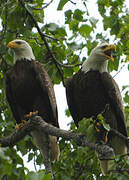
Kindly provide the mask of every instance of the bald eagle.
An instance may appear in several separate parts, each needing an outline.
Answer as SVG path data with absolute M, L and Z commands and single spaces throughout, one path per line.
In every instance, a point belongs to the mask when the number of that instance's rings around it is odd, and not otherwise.
M 125 136 L 127 136 L 127 131 L 122 102 L 122 98 L 118 86 L 115 81 L 109 73 L 107 69 L 108 65 L 108 60 L 113 58 L 112 51 L 116 49 L 116 45 L 110 45 L 107 43 L 103 43 L 92 50 L 88 58 L 82 65 L 81 69 L 75 74 L 74 74 L 72 78 L 68 78 L 66 84 L 66 93 L 68 105 L 70 111 L 74 121 L 77 127 L 80 120 L 84 118 L 93 118 L 97 123 L 98 121 L 97 115 L 101 113 L 106 123 L 112 128 L 123 134 Z M 126 154 L 127 152 L 126 142 L 122 139 L 112 132 L 109 132 L 108 135 L 107 142 L 114 150 L 115 154 Z M 108 174 L 108 161 L 100 161 L 101 169 L 104 175 Z M 105 132 L 103 126 L 98 140 L 104 140 Z
M 8 43 L 8 47 L 12 49 L 14 52 L 14 64 L 12 68 L 6 72 L 5 79 L 6 90 L 6 94 L 7 100 L 11 108 L 13 115 L 15 119 L 18 124 L 22 123 L 26 115 L 32 112 L 38 111 L 38 115 L 42 117 L 46 122 L 51 124 L 57 127 L 59 127 L 56 101 L 54 92 L 53 85 L 47 73 L 43 67 L 39 62 L 35 61 L 35 58 L 31 48 L 29 44 L 25 41 L 20 39 L 16 39 Z M 58 160 L 59 156 L 59 148 L 56 137 L 48 135 L 41 131 L 37 131 L 35 130 L 31 132 L 31 134 L 35 143 L 40 150 L 43 157 L 45 160 L 45 155 L 46 151 L 45 142 L 47 141 L 49 145 L 50 149 L 50 157 L 51 161 L 53 161 Z

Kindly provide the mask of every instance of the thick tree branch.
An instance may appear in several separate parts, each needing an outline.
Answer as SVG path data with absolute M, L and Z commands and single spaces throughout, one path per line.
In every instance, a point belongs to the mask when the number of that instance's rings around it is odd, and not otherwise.
M 2 147 L 11 146 L 13 146 L 14 145 L 28 134 L 30 134 L 30 132 L 37 129 L 38 131 L 39 129 L 49 134 L 54 136 L 61 137 L 67 140 L 71 140 L 71 139 L 75 141 L 76 143 L 80 145 L 83 144 L 83 146 L 88 145 L 91 149 L 95 149 L 94 144 L 90 144 L 87 140 L 86 138 L 86 142 L 84 136 L 85 135 L 75 133 L 75 132 L 70 131 L 62 130 L 53 126 L 52 125 L 47 123 L 39 116 L 34 116 L 36 117 L 33 117 L 24 124 L 19 130 L 15 130 L 12 134 L 6 137 L 2 137 L 4 138 L 0 139 L 0 142 L 2 146 Z M 84 137 L 84 141 L 83 139 Z
M 14 146 L 17 142 L 24 138 L 25 136 L 30 134 L 30 132 L 34 130 L 41 131 L 42 131 L 53 136 L 61 137 L 66 140 L 73 140 L 77 145 L 85 147 L 86 146 L 87 146 L 91 149 L 97 152 L 99 160 L 112 160 L 115 158 L 110 158 L 114 156 L 114 152 L 113 149 L 104 143 L 102 142 L 98 144 L 93 143 L 89 142 L 88 138 L 85 135 L 77 133 L 76 132 L 63 130 L 55 127 L 50 124 L 46 123 L 40 116 L 33 116 L 18 130 L 15 129 L 13 133 L 10 135 L 6 137 L 1 138 L 0 141 L 1 146 L 4 147 L 8 146 L 10 147 Z M 128 138 L 125 137 L 115 130 L 112 131 L 125 140 L 129 141 Z
M 72 131 L 68 131 L 60 129 L 55 127 L 50 124 L 46 123 L 40 116 L 34 116 L 36 117 L 31 117 L 31 119 L 26 122 L 19 130 L 15 130 L 12 134 L 6 137 L 1 138 L 0 141 L 2 147 L 10 146 L 10 147 L 14 146 L 17 142 L 24 138 L 28 133 L 29 135 L 31 131 L 35 130 L 39 131 L 39 130 L 47 133 L 53 136 L 61 137 L 67 140 L 73 140 L 77 145 L 82 146 L 87 146 L 93 150 L 97 151 L 100 155 L 101 153 L 101 157 L 106 156 L 106 158 L 108 153 L 108 157 L 109 156 L 113 154 L 113 149 L 108 146 L 104 144 L 96 144 L 89 142 L 87 137 L 82 134 L 79 134 Z
M 13 133 L 8 136 L 4 137 L 0 139 L 0 143 L 2 147 L 8 147 L 6 146 L 12 147 L 19 141 L 22 139 L 34 129 L 34 126 L 31 122 L 30 124 L 30 120 L 27 122 L 25 122 L 27 123 L 18 130 L 15 129 Z

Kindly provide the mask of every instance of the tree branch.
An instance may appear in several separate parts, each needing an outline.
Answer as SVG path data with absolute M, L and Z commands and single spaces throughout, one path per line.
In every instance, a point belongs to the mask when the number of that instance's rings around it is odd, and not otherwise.
M 91 149 L 97 152 L 99 160 L 113 160 L 113 158 L 110 158 L 114 156 L 114 152 L 112 148 L 107 145 L 103 142 L 101 142 L 97 144 L 90 142 L 89 141 L 87 137 L 85 135 L 77 133 L 72 131 L 68 131 L 57 128 L 54 126 L 45 122 L 41 117 L 36 115 L 36 116 L 31 117 L 21 128 L 17 130 L 15 129 L 13 133 L 11 135 L 4 137 L 0 139 L 0 143 L 2 147 L 8 147 L 6 146 L 12 147 L 19 141 L 25 137 L 25 136 L 30 134 L 31 131 L 36 130 L 41 132 L 42 131 L 50 135 L 58 137 L 61 137 L 66 140 L 72 140 L 79 146 L 83 146 L 83 147 L 87 146 Z M 122 138 L 127 139 L 125 140 L 129 141 L 129 139 L 125 137 L 115 130 L 114 132 L 119 136 Z
M 97 151 L 101 156 L 105 155 L 104 156 L 108 153 L 109 154 L 108 156 L 113 153 L 113 149 L 108 146 L 104 144 L 96 144 L 89 142 L 88 138 L 85 135 L 77 133 L 72 131 L 68 131 L 57 128 L 56 127 L 51 125 L 51 124 L 46 123 L 40 116 L 33 116 L 35 117 L 31 117 L 19 130 L 14 130 L 14 132 L 10 135 L 6 137 L 1 138 L 0 141 L 2 147 L 6 147 L 7 146 L 11 147 L 15 145 L 16 143 L 22 139 L 27 135 L 31 133 L 30 132 L 34 130 L 41 131 L 42 131 L 53 136 L 60 137 L 61 137 L 67 140 L 73 140 L 77 145 L 82 146 L 87 146 L 93 150 Z
M 39 8 L 32 7 L 32 9 L 37 10 L 41 10 L 46 8 L 54 1 L 52 0 L 48 3 L 44 3 L 45 5 L 43 7 Z
M 74 5 L 76 5 L 76 3 L 71 0 L 68 0 Z
M 119 68 L 119 72 L 118 70 L 117 73 L 112 77 L 114 78 L 118 75 L 125 66 L 125 65 L 126 64 L 122 65 L 120 69 Z
M 54 0 L 52 0 L 44 6 L 43 9 L 47 8 L 53 1 Z

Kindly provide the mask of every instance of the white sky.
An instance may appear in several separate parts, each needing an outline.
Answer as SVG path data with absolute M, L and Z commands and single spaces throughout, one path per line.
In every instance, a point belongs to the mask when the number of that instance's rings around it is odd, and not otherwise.
M 85 10 L 83 5 L 82 7 L 82 5 L 81 1 L 75 0 L 72 1 L 77 3 L 76 6 L 68 2 L 66 6 L 64 6 L 63 11 L 57 11 L 57 7 L 60 0 L 54 0 L 52 4 L 46 9 L 45 10 L 45 23 L 48 23 L 53 22 L 58 24 L 62 26 L 64 25 L 64 12 L 68 9 L 74 10 L 76 8 L 80 8 Z M 67 104 L 66 100 L 65 91 L 64 87 L 61 85 L 55 85 L 54 87 L 56 96 L 58 109 L 59 123 L 61 129 L 65 129 L 67 130 L 70 128 L 66 125 L 71 121 L 72 118 L 71 117 L 69 118 L 65 116 L 65 111 L 67 108 Z M 88 10 L 89 10 L 90 16 L 97 17 L 98 20 L 99 18 L 98 28 L 99 26 L 98 32 L 103 31 L 102 18 L 98 12 L 96 2 L 96 0 L 90 0 L 86 2 Z M 115 79 L 118 84 L 120 88 L 120 90 L 123 85 L 129 85 L 129 73 L 126 65 L 115 78 Z M 29 169 L 34 170 L 34 166 L 32 165 L 32 161 L 31 163 L 25 163 L 26 166 L 29 166 Z M 114 74 L 116 74 L 116 72 L 111 73 Z M 47 2 L 48 2 L 48 0 L 44 1 Z

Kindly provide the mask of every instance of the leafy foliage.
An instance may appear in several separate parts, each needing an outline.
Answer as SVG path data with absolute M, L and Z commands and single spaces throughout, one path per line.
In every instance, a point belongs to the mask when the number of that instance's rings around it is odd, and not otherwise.
M 86 0 L 78 0 L 78 3 L 73 0 L 59 0 L 57 6 L 57 11 L 64 11 L 64 25 L 62 26 L 56 22 L 46 23 L 46 17 L 45 13 L 53 1 L 45 3 L 43 0 L 1 0 L 0 7 L 0 133 L 1 137 L 10 134 L 13 130 L 15 125 L 15 121 L 12 121 L 13 117 L 5 96 L 4 77 L 5 72 L 13 65 L 13 60 L 11 52 L 8 51 L 7 45 L 9 41 L 17 38 L 21 38 L 29 42 L 34 52 L 36 59 L 42 63 L 49 74 L 54 84 L 59 84 L 68 77 L 72 76 L 73 73 L 78 71 L 79 67 L 75 64 L 81 64 L 93 48 L 101 41 L 110 41 L 110 37 L 113 37 L 117 45 L 117 54 L 115 62 L 109 62 L 109 71 L 117 70 L 121 62 L 128 65 L 129 57 L 129 37 L 128 33 L 129 27 L 129 12 L 125 5 L 125 0 L 97 0 L 98 9 L 103 21 L 104 32 L 108 32 L 109 35 L 100 31 L 98 33 L 98 24 L 99 20 L 98 17 L 91 17 L 88 11 Z M 60 160 L 53 165 L 53 172 L 54 170 L 56 180 L 80 180 L 93 179 L 102 180 L 106 179 L 111 180 L 125 180 L 129 178 L 129 176 L 125 171 L 123 174 L 115 173 L 107 177 L 102 176 L 96 154 L 88 148 L 79 147 L 73 142 L 67 142 L 61 138 L 60 143 L 61 155 Z M 43 163 L 39 154 L 30 137 L 27 137 L 21 141 L 13 148 L 0 148 L 0 179 L 8 178 L 8 180 L 49 180 L 50 176 L 45 174 L 44 170 L 40 170 L 37 172 L 33 172 L 29 171 L 29 167 L 25 168 L 22 156 L 28 154 L 28 161 L 34 160 L 39 166 Z M 123 92 L 125 108 L 125 113 L 128 126 L 129 114 L 129 95 L 128 86 L 123 87 Z M 41 35 L 36 29 L 36 25 L 28 13 L 32 15 L 39 26 L 43 35 L 46 39 L 51 52 L 47 48 Z M 58 62 L 55 63 L 51 55 L 52 52 Z M 76 131 L 74 124 L 71 124 L 71 130 Z M 94 130 L 91 124 L 88 128 Z M 60 69 L 57 69 L 56 63 L 57 63 Z M 70 115 L 67 109 L 66 115 Z M 91 131 L 88 130 L 89 136 L 90 136 Z M 77 5 L 81 3 L 81 7 Z M 52 12 L 49 16 L 53 16 Z M 23 2 L 24 8 L 22 5 Z

